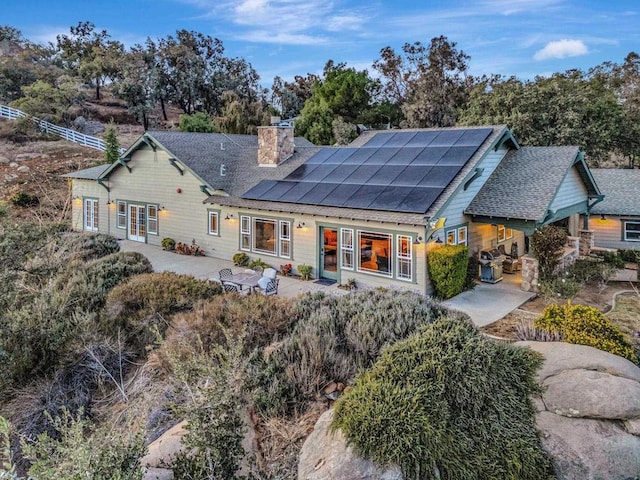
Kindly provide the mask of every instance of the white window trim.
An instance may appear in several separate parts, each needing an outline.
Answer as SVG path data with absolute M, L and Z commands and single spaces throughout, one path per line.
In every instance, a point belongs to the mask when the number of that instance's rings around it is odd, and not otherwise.
M 251 221 L 251 217 L 246 215 L 240 215 L 240 250 L 247 251 L 251 251 L 252 242 L 251 227 L 252 223 Z M 247 237 L 248 241 L 247 243 L 248 247 L 243 247 L 244 242 L 243 241 L 243 237 Z M 245 230 L 244 225 L 246 219 L 247 227 Z
M 219 236 L 220 224 L 220 216 L 218 211 L 210 211 L 212 210 L 208 211 L 208 234 L 214 236 Z M 212 217 L 215 217 L 215 221 L 216 227 L 214 230 L 212 227 Z
M 293 245 L 292 220 L 285 220 L 277 218 L 272 218 L 260 216 L 240 215 L 240 244 L 239 246 L 241 251 L 252 252 L 264 255 L 286 259 L 291 259 L 293 255 Z M 275 240 L 274 246 L 276 252 L 256 248 L 254 244 L 255 240 L 255 225 L 256 221 L 270 222 L 274 224 Z M 284 248 L 284 244 L 288 244 L 288 254 L 283 254 Z M 247 238 L 247 248 L 243 248 L 243 238 Z M 288 235 L 283 234 L 285 229 L 288 231 Z
M 500 242 L 504 242 L 508 240 L 513 238 L 513 229 L 501 224 L 497 224 L 497 241 Z M 502 239 L 500 232 L 502 229 L 502 235 Z M 507 233 L 510 232 L 510 234 Z
M 278 226 L 279 224 L 278 239 L 279 245 L 278 252 L 280 257 L 290 259 L 291 257 L 291 222 L 287 220 L 280 220 Z M 284 250 L 282 245 L 287 244 L 287 248 L 288 254 L 286 255 L 282 253 Z M 288 233 L 286 236 L 284 233 L 284 229 L 285 225 L 287 228 Z
M 119 200 L 116 203 L 116 228 L 127 230 L 127 202 Z M 121 205 L 125 209 L 121 214 L 120 210 Z M 120 223 L 122 219 L 122 224 Z
M 457 244 L 467 246 L 468 244 L 468 226 L 464 226 L 458 227 L 457 232 Z M 460 242 L 460 232 L 463 231 L 465 232 L 464 238 L 464 241 Z
M 156 204 L 148 204 L 146 208 L 146 215 L 147 227 L 146 231 L 147 235 L 151 234 L 154 235 L 158 235 L 159 225 L 159 218 L 158 212 L 159 214 L 158 205 Z M 151 229 L 150 225 L 155 220 L 156 229 Z M 151 209 L 155 209 L 155 216 L 151 216 L 150 211 Z
M 340 258 L 341 268 L 347 270 L 353 271 L 355 262 L 354 241 L 354 229 L 350 228 L 341 228 L 341 254 Z M 351 253 L 351 265 L 345 265 L 344 261 L 345 253 Z M 350 235 L 350 242 L 345 242 L 345 234 Z
M 263 250 L 256 248 L 255 243 L 255 235 L 252 235 L 252 240 L 251 247 L 253 252 L 276 257 L 278 256 L 278 241 L 279 235 L 278 226 L 278 220 L 261 217 L 253 217 L 251 223 L 251 227 L 253 232 L 255 232 L 255 226 L 257 221 L 261 221 L 271 223 L 274 225 L 274 232 L 278 238 L 274 238 L 274 251 Z
M 624 241 L 635 242 L 640 242 L 640 238 L 628 238 L 628 232 L 630 232 L 627 228 L 627 224 L 635 224 L 640 225 L 640 220 L 634 221 L 636 220 L 623 220 L 623 237 Z M 639 231 L 633 230 L 631 231 L 633 232 L 637 232 Z
M 413 237 L 406 235 L 396 235 L 396 279 L 401 281 L 412 282 L 413 280 L 414 269 L 413 254 Z M 402 260 L 407 261 L 409 265 L 409 277 L 401 276 L 400 263 Z M 407 252 L 401 252 L 401 246 L 404 239 L 409 248 Z

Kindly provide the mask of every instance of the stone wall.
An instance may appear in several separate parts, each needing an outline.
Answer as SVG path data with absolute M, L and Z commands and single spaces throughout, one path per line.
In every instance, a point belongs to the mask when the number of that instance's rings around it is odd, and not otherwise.
M 522 265 L 522 277 L 521 288 L 523 291 L 534 292 L 539 292 L 539 263 L 537 259 L 530 255 L 525 255 L 520 258 Z
M 266 166 L 275 166 L 290 157 L 294 152 L 294 136 L 292 127 L 267 126 L 258 128 L 258 164 Z

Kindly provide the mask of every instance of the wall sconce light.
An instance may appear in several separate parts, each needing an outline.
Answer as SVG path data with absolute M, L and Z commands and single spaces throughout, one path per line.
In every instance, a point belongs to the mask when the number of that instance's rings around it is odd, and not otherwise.
M 158 210 L 159 211 L 164 211 L 165 209 L 164 205 L 163 205 L 159 207 Z
M 225 218 L 225 220 L 231 220 L 233 218 L 233 214 L 227 214 Z
M 296 227 L 297 229 L 301 229 L 305 226 L 305 222 L 299 222 L 297 226 Z
M 440 238 L 439 236 L 438 236 L 435 241 L 436 244 L 442 244 L 443 242 Z
M 421 236 L 417 236 L 413 241 L 413 245 L 420 245 L 422 240 L 422 238 Z
M 601 214 L 601 215 L 600 219 L 602 220 L 606 220 L 606 218 L 605 214 Z
M 106 203 L 107 205 L 111 205 L 112 203 L 109 199 Z
M 72 198 L 72 200 L 76 200 L 80 199 L 80 196 L 76 195 L 73 195 Z

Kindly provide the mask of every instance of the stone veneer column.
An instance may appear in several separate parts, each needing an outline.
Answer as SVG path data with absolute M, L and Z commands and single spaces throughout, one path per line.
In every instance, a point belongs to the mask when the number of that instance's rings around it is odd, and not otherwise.
M 579 230 L 580 243 L 579 250 L 580 256 L 587 256 L 590 254 L 591 250 L 594 246 L 594 230 Z
M 523 291 L 534 292 L 539 292 L 539 263 L 537 259 L 530 255 L 525 255 L 520 258 L 522 265 L 522 275 L 521 288 Z

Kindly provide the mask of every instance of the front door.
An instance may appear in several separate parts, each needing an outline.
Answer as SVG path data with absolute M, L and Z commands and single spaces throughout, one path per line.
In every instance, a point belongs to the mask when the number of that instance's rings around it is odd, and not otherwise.
M 128 239 L 131 240 L 141 242 L 146 242 L 146 221 L 145 208 L 144 206 L 129 204 Z
M 319 261 L 320 268 L 319 277 L 328 279 L 337 280 L 338 260 L 338 230 L 326 227 L 320 227 L 320 263 Z

